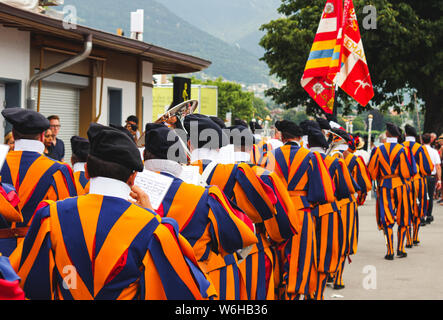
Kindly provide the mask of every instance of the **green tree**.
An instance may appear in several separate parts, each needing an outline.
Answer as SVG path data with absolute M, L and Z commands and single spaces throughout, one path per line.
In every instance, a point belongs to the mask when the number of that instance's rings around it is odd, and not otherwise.
M 254 114 L 254 93 L 243 91 L 241 85 L 237 83 L 225 81 L 221 78 L 217 78 L 216 80 L 205 80 L 205 81 L 194 78 L 192 78 L 192 84 L 198 84 L 216 86 L 218 87 L 218 117 L 225 119 L 227 113 L 232 111 L 232 119 L 239 118 L 247 121 L 251 120 Z
M 443 0 L 424 1 L 410 0 L 354 0 L 372 81 L 375 87 L 375 95 L 369 107 L 383 111 L 393 108 L 397 111 L 414 109 L 414 102 L 403 105 L 403 98 L 406 93 L 412 94 L 416 92 L 418 98 L 424 100 L 425 120 L 425 131 L 443 132 L 443 114 L 441 110 L 443 103 L 443 79 L 441 71 L 443 67 L 443 53 L 441 49 L 443 44 Z M 262 59 L 269 65 L 270 72 L 286 84 L 280 88 L 273 88 L 267 91 L 267 95 L 271 96 L 276 102 L 289 108 L 300 105 L 306 105 L 309 114 L 318 112 L 318 108 L 301 86 L 300 82 L 326 0 L 283 0 L 278 12 L 283 16 L 260 27 L 266 32 L 260 43 L 266 51 Z M 377 30 L 366 30 L 362 27 L 364 6 L 371 4 L 377 9 Z M 340 105 L 346 114 L 352 108 L 362 110 L 340 90 L 336 103 Z

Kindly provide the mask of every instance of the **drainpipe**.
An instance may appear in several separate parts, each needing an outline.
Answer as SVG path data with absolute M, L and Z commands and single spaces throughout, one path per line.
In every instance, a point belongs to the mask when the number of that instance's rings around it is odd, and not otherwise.
M 90 54 L 92 50 L 92 35 L 88 35 L 85 40 L 84 46 L 84 50 L 82 52 L 75 56 L 52 66 L 50 68 L 43 70 L 33 75 L 31 79 L 28 81 L 27 88 L 27 108 L 30 109 L 35 110 L 36 106 L 36 102 L 34 97 L 32 95 L 32 89 L 35 84 L 39 81 L 66 68 L 86 59 Z

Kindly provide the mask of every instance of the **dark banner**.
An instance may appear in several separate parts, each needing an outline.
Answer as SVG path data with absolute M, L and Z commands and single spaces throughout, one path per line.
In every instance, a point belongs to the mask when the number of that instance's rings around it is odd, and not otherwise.
M 173 77 L 173 101 L 170 107 L 172 108 L 173 107 L 183 102 L 191 99 L 191 79 L 187 78 L 179 77 Z

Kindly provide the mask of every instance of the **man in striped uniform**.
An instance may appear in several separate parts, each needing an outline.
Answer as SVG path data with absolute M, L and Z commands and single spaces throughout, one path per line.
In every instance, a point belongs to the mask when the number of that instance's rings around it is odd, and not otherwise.
M 44 201 L 39 205 L 23 245 L 16 270 L 22 280 L 21 285 L 27 297 L 31 299 L 77 299 L 82 300 L 103 299 L 107 300 L 124 299 L 128 300 L 143 299 L 161 300 L 166 299 L 181 300 L 209 298 L 208 293 L 213 291 L 210 283 L 199 267 L 190 244 L 178 233 L 178 226 L 175 220 L 161 217 L 150 210 L 149 197 L 134 185 L 136 174 L 144 169 L 137 146 L 130 138 L 118 130 L 93 123 L 87 132 L 91 147 L 86 166 L 86 173 L 91 177 L 89 194 L 56 202 Z M 137 202 L 127 201 L 130 197 L 134 198 Z
M 145 169 L 173 178 L 173 182 L 169 188 L 160 206 L 156 211 L 161 216 L 175 219 L 179 226 L 180 233 L 186 238 L 193 248 L 197 259 L 199 263 L 209 276 L 215 288 L 218 300 L 235 300 L 246 299 L 246 293 L 241 283 L 240 275 L 235 260 L 236 252 L 256 243 L 257 239 L 253 232 L 252 222 L 244 213 L 236 209 L 216 185 L 205 187 L 184 182 L 181 178 L 183 169 L 179 162 L 185 160 L 180 158 L 180 153 L 185 154 L 181 150 L 178 138 L 168 127 L 162 124 L 146 124 L 145 139 L 144 163 Z M 169 153 L 177 144 L 179 153 Z
M 286 242 L 282 249 L 283 263 L 283 282 L 287 299 L 299 299 L 302 294 L 306 299 L 314 295 L 316 287 L 309 283 L 311 272 L 315 272 L 317 265 L 317 247 L 315 227 L 312 211 L 317 205 L 334 202 L 334 188 L 332 179 L 320 154 L 310 152 L 306 147 L 300 147 L 297 141 L 300 141 L 301 130 L 294 122 L 284 120 L 276 123 L 276 128 L 281 132 L 284 145 L 272 151 L 269 155 L 267 168 L 278 175 L 286 187 L 299 217 L 302 227 L 299 232 Z
M 326 155 L 326 151 L 328 144 L 324 135 L 321 131 L 315 128 L 311 128 L 308 132 L 308 143 L 311 152 L 319 153 L 324 160 L 334 183 L 335 196 L 334 202 L 318 205 L 312 210 L 315 225 L 317 245 L 317 265 L 316 272 L 311 273 L 312 285 L 316 284 L 316 288 L 314 298 L 318 300 L 323 300 L 324 296 L 324 292 L 328 278 L 336 273 L 340 265 L 342 259 L 344 248 L 345 238 L 343 222 L 341 218 L 338 201 L 350 197 L 350 191 L 347 185 L 351 179 L 348 169 L 343 159 L 339 159 Z
M 406 248 L 411 248 L 415 245 L 418 245 L 420 241 L 418 236 L 421 220 L 424 216 L 428 208 L 427 191 L 427 185 L 426 176 L 431 174 L 434 166 L 430 158 L 428 151 L 421 144 L 416 141 L 417 133 L 414 127 L 407 125 L 405 126 L 406 140 L 402 145 L 411 153 L 411 157 L 414 157 L 417 165 L 417 173 L 412 177 L 408 181 L 411 192 L 410 191 L 411 199 L 411 206 L 413 211 L 412 218 L 412 228 L 408 225 L 407 240 Z
M 377 193 L 377 222 L 379 229 L 384 231 L 387 247 L 387 252 L 385 259 L 390 260 L 394 260 L 393 225 L 397 222 L 398 232 L 397 257 L 402 258 L 406 257 L 405 246 L 404 242 L 408 226 L 411 224 L 411 215 L 409 187 L 406 181 L 416 174 L 416 164 L 415 160 L 402 145 L 397 142 L 401 134 L 399 128 L 395 125 L 391 123 L 386 123 L 387 129 L 386 134 L 387 138 L 387 142 L 378 147 L 373 149 L 368 167 L 372 179 L 376 181 L 378 186 Z
M 13 125 L 12 131 L 15 141 L 14 151 L 9 152 L 0 173 L 3 182 L 13 185 L 17 191 L 20 199 L 19 207 L 23 216 L 23 221 L 19 223 L 12 223 L 0 230 L 0 250 L 6 257 L 21 243 L 29 228 L 30 222 L 39 203 L 43 200 L 60 200 L 77 195 L 71 168 L 66 164 L 52 160 L 43 155 L 44 147 L 43 141 L 45 132 L 49 127 L 49 121 L 42 115 L 35 111 L 19 108 L 7 108 L 1 112 L 5 119 Z
M 239 266 L 246 283 L 249 300 L 274 300 L 280 296 L 281 270 L 278 247 L 282 245 L 294 235 L 301 230 L 301 222 L 286 188 L 281 180 L 276 173 L 265 169 L 250 162 L 251 158 L 251 151 L 253 147 L 254 137 L 247 127 L 240 126 L 229 127 L 230 131 L 230 141 L 234 148 L 234 159 L 237 164 L 243 163 L 247 163 L 261 180 L 267 187 L 267 192 L 269 197 L 275 198 L 275 206 L 276 210 L 273 216 L 260 223 L 256 223 L 256 234 L 260 242 L 253 247 L 249 255 L 242 262 Z
M 74 181 L 77 192 L 77 195 L 81 195 L 89 193 L 89 179 L 85 175 L 85 166 L 89 152 L 89 142 L 87 139 L 77 136 L 73 136 L 70 141 L 71 141 L 72 154 L 71 159 L 72 166 L 74 174 Z

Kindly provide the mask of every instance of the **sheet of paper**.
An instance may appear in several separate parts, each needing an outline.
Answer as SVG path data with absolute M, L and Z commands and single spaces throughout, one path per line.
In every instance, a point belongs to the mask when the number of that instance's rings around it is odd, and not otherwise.
M 148 194 L 152 206 L 156 211 L 160 206 L 163 200 L 173 181 L 173 178 L 166 176 L 147 170 L 138 173 L 135 180 L 135 184 Z
M 9 146 L 7 145 L 0 144 L 0 170 L 1 170 L 7 155 L 9 150 Z
M 199 185 L 200 183 L 200 178 L 199 167 L 197 166 L 182 166 L 183 169 L 181 175 L 178 177 L 185 182 L 190 184 Z

